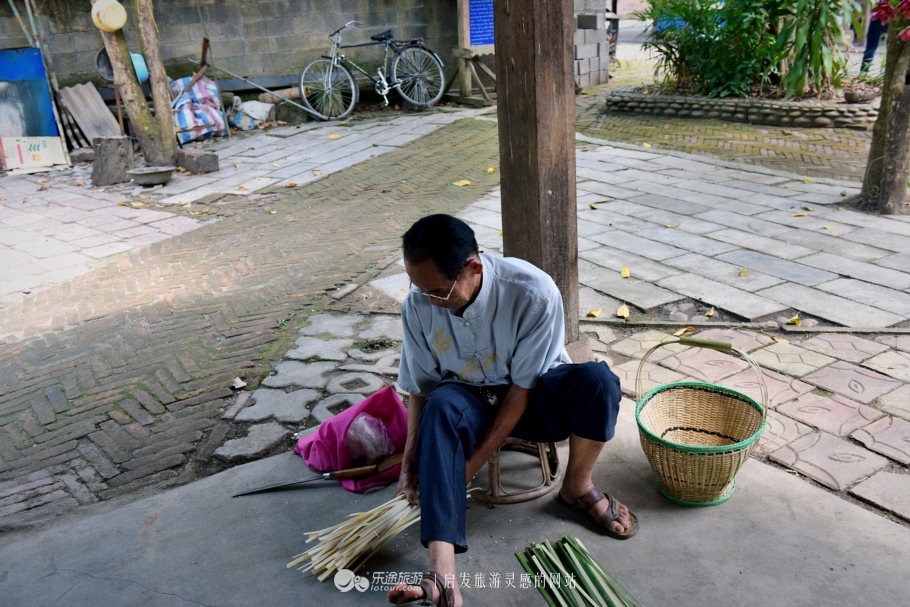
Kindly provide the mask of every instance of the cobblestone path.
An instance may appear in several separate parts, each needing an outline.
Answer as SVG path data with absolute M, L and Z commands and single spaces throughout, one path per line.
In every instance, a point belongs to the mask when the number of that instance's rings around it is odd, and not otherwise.
M 0 311 L 0 371 L 0 527 L 34 515 L 57 512 L 152 485 L 164 485 L 189 480 L 227 436 L 230 427 L 218 418 L 232 394 L 231 381 L 240 375 L 254 387 L 266 372 L 271 351 L 286 352 L 309 305 L 387 256 L 408 224 L 430 212 L 456 212 L 498 184 L 498 172 L 488 176 L 487 167 L 499 165 L 495 123 L 467 119 L 454 123 L 407 146 L 295 190 L 278 189 L 274 201 L 254 207 L 237 200 L 217 207 L 222 218 L 193 231 L 138 251 L 59 286 L 15 302 Z M 454 188 L 453 181 L 467 178 L 475 185 Z
M 577 114 L 576 125 L 578 132 L 610 141 L 651 145 L 655 149 L 671 150 L 766 167 L 812 177 L 823 177 L 861 182 L 871 141 L 871 132 L 842 129 L 806 128 L 779 128 L 713 120 L 677 119 L 631 114 L 604 113 L 606 94 L 617 85 L 611 84 L 589 90 L 589 94 L 577 96 Z M 630 84 L 628 77 L 616 78 L 622 86 Z

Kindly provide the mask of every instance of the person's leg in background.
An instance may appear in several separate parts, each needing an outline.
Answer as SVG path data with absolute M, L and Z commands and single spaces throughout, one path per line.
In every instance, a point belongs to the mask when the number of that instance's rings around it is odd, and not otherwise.
M 871 65 L 880 42 L 881 37 L 886 34 L 888 30 L 888 26 L 876 20 L 872 20 L 867 31 L 866 42 L 866 47 L 863 56 L 860 69 L 860 74 L 867 74 Z

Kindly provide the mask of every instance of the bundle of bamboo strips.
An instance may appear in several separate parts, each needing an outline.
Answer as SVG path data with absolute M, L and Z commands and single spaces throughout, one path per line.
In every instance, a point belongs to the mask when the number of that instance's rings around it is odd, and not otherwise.
M 400 495 L 370 511 L 351 514 L 345 522 L 322 530 L 308 533 L 307 543 L 318 540 L 317 545 L 307 551 L 296 556 L 286 567 L 291 568 L 309 559 L 311 561 L 298 568 L 301 572 L 310 570 L 317 575 L 320 582 L 326 580 L 335 570 L 348 569 L 355 572 L 386 543 L 409 526 L 420 520 L 420 507 L 409 504 L 404 496 Z
M 522 566 L 535 582 L 538 589 L 550 607 L 644 607 L 639 601 L 594 559 L 579 539 L 564 534 L 564 538 L 556 542 L 555 548 L 549 541 L 534 543 L 523 553 L 515 553 Z

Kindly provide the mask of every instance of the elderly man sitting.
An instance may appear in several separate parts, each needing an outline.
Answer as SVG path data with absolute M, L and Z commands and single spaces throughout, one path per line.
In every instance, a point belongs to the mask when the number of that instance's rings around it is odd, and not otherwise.
M 520 259 L 494 257 L 480 252 L 473 231 L 466 223 L 446 215 L 431 215 L 416 222 L 403 236 L 404 262 L 413 285 L 402 306 L 404 337 L 398 384 L 408 392 L 408 434 L 398 491 L 414 503 L 421 502 L 421 542 L 429 548 L 429 567 L 418 587 L 400 584 L 388 592 L 388 601 L 397 604 L 422 599 L 438 606 L 456 607 L 462 604 L 455 578 L 454 554 L 467 551 L 465 528 L 467 484 L 507 436 L 539 442 L 569 439 L 570 453 L 565 476 L 558 498 L 562 504 L 585 513 L 611 538 L 626 539 L 638 532 L 637 518 L 623 505 L 595 487 L 590 475 L 605 443 L 613 437 L 621 397 L 619 381 L 605 363 L 572 364 L 564 346 L 563 302 L 555 283 L 546 273 Z

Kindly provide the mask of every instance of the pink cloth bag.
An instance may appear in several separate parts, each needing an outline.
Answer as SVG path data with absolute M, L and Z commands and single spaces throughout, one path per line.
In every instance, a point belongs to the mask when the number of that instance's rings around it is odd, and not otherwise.
M 399 397 L 392 387 L 386 387 L 378 392 L 327 421 L 323 422 L 317 431 L 299 440 L 293 452 L 301 456 L 306 464 L 317 471 L 324 472 L 338 470 L 353 467 L 353 461 L 344 443 L 344 439 L 349 427 L 357 415 L 364 412 L 380 419 L 385 423 L 390 438 L 394 444 L 396 453 L 403 451 L 407 433 L 407 411 Z M 380 474 L 358 480 L 348 479 L 339 481 L 342 487 L 350 491 L 362 493 L 383 487 L 398 479 L 401 467 L 399 465 Z

